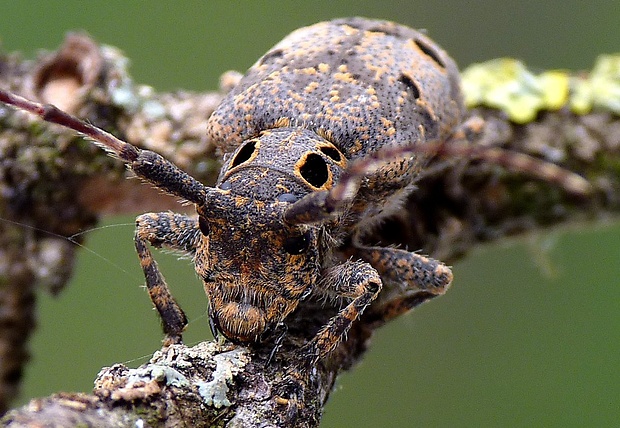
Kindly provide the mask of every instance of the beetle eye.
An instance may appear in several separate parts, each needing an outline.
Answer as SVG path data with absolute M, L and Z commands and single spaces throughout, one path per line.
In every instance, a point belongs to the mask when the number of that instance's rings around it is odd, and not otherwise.
M 284 242 L 283 247 L 286 252 L 292 255 L 297 255 L 301 254 L 307 250 L 309 246 L 310 242 L 310 235 L 307 231 L 305 234 L 287 238 Z
M 200 216 L 198 218 L 198 222 L 199 228 L 201 232 L 204 236 L 208 236 L 210 232 L 210 227 L 208 223 L 204 217 Z

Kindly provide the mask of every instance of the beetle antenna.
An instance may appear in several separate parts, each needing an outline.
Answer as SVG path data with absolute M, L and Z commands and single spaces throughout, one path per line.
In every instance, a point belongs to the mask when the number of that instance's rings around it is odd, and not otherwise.
M 142 150 L 131 144 L 123 141 L 98 127 L 69 114 L 50 104 L 41 104 L 0 89 L 0 101 L 6 104 L 31 113 L 39 117 L 44 121 L 60 125 L 78 132 L 123 161 L 139 176 L 160 189 L 194 203 L 199 204 L 205 201 L 207 191 L 207 187 L 158 154 L 149 150 Z

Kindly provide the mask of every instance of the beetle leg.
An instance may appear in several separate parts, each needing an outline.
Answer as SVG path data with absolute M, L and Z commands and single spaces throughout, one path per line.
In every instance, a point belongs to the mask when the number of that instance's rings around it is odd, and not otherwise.
M 374 267 L 380 274 L 387 287 L 380 300 L 367 315 L 382 323 L 394 318 L 420 304 L 430 299 L 444 294 L 450 286 L 453 278 L 453 274 L 448 266 L 434 259 L 400 249 L 379 247 L 369 247 L 358 245 L 353 248 L 354 254 Z
M 135 245 L 146 281 L 146 285 L 151 301 L 161 317 L 162 325 L 165 334 L 164 346 L 181 342 L 183 330 L 187 324 L 187 319 L 184 313 L 170 292 L 167 284 L 157 265 L 147 244 L 157 247 L 163 247 L 183 252 L 193 256 L 200 241 L 200 233 L 197 221 L 186 216 L 169 212 L 143 214 L 136 219 Z
M 382 282 L 376 270 L 366 262 L 350 261 L 337 265 L 327 270 L 319 285 L 319 289 L 330 296 L 353 299 L 333 317 L 329 321 L 306 346 L 313 358 L 318 359 L 324 358 L 339 345 L 355 320 L 359 318 L 366 308 L 378 295 L 382 287 Z

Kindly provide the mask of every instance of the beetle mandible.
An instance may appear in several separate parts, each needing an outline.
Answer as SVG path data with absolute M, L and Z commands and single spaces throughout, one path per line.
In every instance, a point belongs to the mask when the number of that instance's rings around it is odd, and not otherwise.
M 142 150 L 49 105 L 44 106 L 0 90 L 1 101 L 83 133 L 128 164 L 135 174 L 165 191 L 195 204 L 198 218 L 165 212 L 140 215 L 136 220 L 135 242 L 152 302 L 162 318 L 166 344 L 180 342 L 188 319 L 171 294 L 148 246 L 173 248 L 191 255 L 209 300 L 209 319 L 213 333 L 238 343 L 260 342 L 277 330 L 296 307 L 309 296 L 344 298 L 348 303 L 304 346 L 314 359 L 326 357 L 343 339 L 352 324 L 379 295 L 383 286 L 401 291 L 379 299 L 380 312 L 391 318 L 426 300 L 446 292 L 452 281 L 452 271 L 441 262 L 401 249 L 372 246 L 364 242 L 364 234 L 399 207 L 432 156 L 440 150 L 436 143 L 449 140 L 461 123 L 464 114 L 458 70 L 453 60 L 425 34 L 391 22 L 348 17 L 296 30 L 258 60 L 208 119 L 208 133 L 223 155 L 223 166 L 214 187 L 205 186 L 153 151 Z

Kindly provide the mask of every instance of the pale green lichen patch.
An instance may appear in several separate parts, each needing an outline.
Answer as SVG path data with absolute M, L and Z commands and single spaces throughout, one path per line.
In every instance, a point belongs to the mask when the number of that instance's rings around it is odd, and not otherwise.
M 569 79 L 566 73 L 558 71 L 550 71 L 537 75 L 528 70 L 522 63 L 514 59 L 505 58 L 472 65 L 462 73 L 463 89 L 467 107 L 473 107 L 482 105 L 503 110 L 511 120 L 517 123 L 526 123 L 534 120 L 540 110 L 556 110 L 560 108 L 567 102 L 569 90 Z
M 155 380 L 159 383 L 163 383 L 169 386 L 182 387 L 189 386 L 190 382 L 183 374 L 171 367 L 163 365 L 150 365 L 148 366 L 130 370 L 128 375 L 127 386 L 130 387 L 135 384 L 142 382 L 147 382 Z
M 247 353 L 240 349 L 237 349 L 216 355 L 212 358 L 216 363 L 216 367 L 212 375 L 212 380 L 205 382 L 199 382 L 197 385 L 201 396 L 204 400 L 206 405 L 212 406 L 216 408 L 227 407 L 232 405 L 227 396 L 229 389 L 228 384 L 232 381 L 234 376 L 246 365 L 249 360 Z
M 563 71 L 549 71 L 538 74 L 533 73 L 517 60 L 508 58 L 498 59 L 470 66 L 462 74 L 462 83 L 466 105 L 470 108 L 481 106 L 500 109 L 515 123 L 527 123 L 533 121 L 539 112 L 545 110 L 557 110 L 567 105 L 575 114 L 587 114 L 593 109 L 608 111 L 620 116 L 620 54 L 603 55 L 598 58 L 592 71 L 588 74 L 572 76 Z
M 134 114 L 140 111 L 151 120 L 155 120 L 162 119 L 165 115 L 166 111 L 163 105 L 159 101 L 154 100 L 155 92 L 152 87 L 144 85 L 135 85 L 128 71 L 129 63 L 129 59 L 125 57 L 121 51 L 114 47 L 106 45 L 101 46 L 101 52 L 108 62 L 115 63 L 115 78 L 109 80 L 107 91 L 110 96 L 112 104 L 125 110 L 126 112 Z
M 587 114 L 594 108 L 606 110 L 610 111 L 616 114 L 620 114 L 620 54 L 614 55 L 603 55 L 599 56 L 591 73 L 585 77 L 576 77 L 571 80 L 571 94 L 570 106 L 572 111 L 578 114 Z

